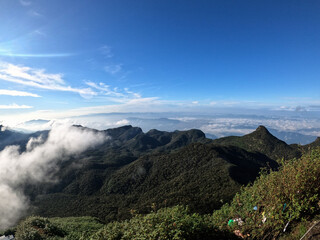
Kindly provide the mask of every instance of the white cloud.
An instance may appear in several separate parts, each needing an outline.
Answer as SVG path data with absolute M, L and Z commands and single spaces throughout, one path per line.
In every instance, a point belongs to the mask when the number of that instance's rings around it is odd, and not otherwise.
M 288 132 L 298 132 L 307 135 L 313 135 L 309 132 L 305 130 L 307 129 L 320 128 L 320 123 L 318 119 L 306 119 L 296 118 L 280 117 L 276 118 L 272 117 L 257 117 L 253 118 L 247 117 L 217 117 L 209 120 L 199 127 L 202 131 L 216 135 L 218 137 L 222 137 L 236 133 L 241 135 L 249 133 L 254 130 L 257 126 L 262 125 L 266 126 L 269 129 L 275 129 L 279 131 Z
M 122 68 L 122 64 L 112 64 L 110 65 L 106 65 L 104 68 L 105 71 L 110 74 L 114 75 L 120 72 Z
M 4 62 L 0 62 L 0 80 L 11 82 L 32 87 L 50 90 L 60 91 L 64 91 L 78 93 L 84 97 L 91 97 L 97 94 L 90 88 L 74 88 L 70 86 L 66 85 L 62 74 L 52 74 L 48 73 L 43 69 L 36 69 L 28 67 L 17 65 L 12 64 Z
M 23 6 L 30 6 L 31 5 L 31 1 L 19 0 L 20 4 Z
M 47 34 L 43 32 L 44 31 L 38 29 L 38 30 L 33 31 L 32 33 L 35 34 L 39 35 L 44 37 L 48 35 Z
M 0 51 L 0 56 L 16 57 L 31 58 L 59 58 L 68 57 L 76 55 L 75 53 L 41 53 L 37 54 L 27 53 L 14 53 L 9 51 L 1 50 Z M 44 36 L 46 36 L 43 32 L 43 34 L 40 32 L 34 31 L 33 33 Z
M 90 81 L 88 81 L 85 83 L 89 86 L 98 90 L 100 90 L 100 94 L 110 96 L 120 97 L 124 97 L 124 94 L 120 93 L 117 88 L 111 89 L 110 90 L 110 86 L 105 84 L 101 82 L 98 84 L 95 83 Z
M 13 104 L 7 105 L 0 105 L 0 109 L 28 109 L 33 108 L 32 106 L 22 105 L 18 105 L 14 103 Z
M 131 95 L 136 98 L 141 98 L 141 95 L 139 93 L 135 93 L 135 92 L 129 90 L 129 88 L 126 88 L 124 89 L 127 94 Z
M 101 53 L 104 57 L 109 58 L 113 57 L 112 50 L 111 52 L 111 47 L 107 45 L 105 45 L 101 47 L 100 50 Z
M 157 112 L 176 111 L 176 106 L 172 105 L 173 106 L 168 105 L 164 102 L 155 97 L 153 98 L 129 99 L 122 99 L 122 102 L 119 101 L 118 104 L 104 105 L 90 107 L 86 107 L 73 109 L 56 111 L 54 110 L 42 110 L 25 113 L 21 113 L 2 115 L 1 119 L 5 125 L 15 126 L 21 122 L 30 120 L 39 119 L 60 119 L 86 115 L 93 114 L 107 113 L 111 113 L 140 112 Z M 119 98 L 115 98 L 115 102 L 116 100 Z
M 0 89 L 0 95 L 15 96 L 21 96 L 36 97 L 40 97 L 39 95 L 27 92 L 22 91 L 10 90 Z
M 38 17 L 43 17 L 43 15 L 38 12 L 34 10 L 31 10 L 27 13 L 31 16 L 36 17 L 40 18 Z
M 120 120 L 115 123 L 115 125 L 120 126 L 127 125 L 131 123 L 126 119 L 122 119 L 124 120 Z
M 99 94 L 100 95 L 109 97 L 107 99 L 113 102 L 129 104 L 135 101 L 144 101 L 143 99 L 151 100 L 150 99 L 150 98 L 144 98 L 138 93 L 132 91 L 128 88 L 124 88 L 123 90 L 119 90 L 119 88 L 113 88 L 113 89 L 108 85 L 105 84 L 101 82 L 98 84 L 87 80 L 86 84 L 91 87 L 95 89 L 100 91 Z M 151 98 L 153 99 L 158 99 L 156 98 Z
M 93 131 L 76 127 L 61 125 L 55 125 L 50 132 L 46 142 L 42 137 L 30 139 L 26 147 L 26 151 L 21 153 L 18 146 L 9 146 L 0 152 L 0 192 L 1 196 L 0 207 L 0 229 L 4 229 L 10 227 L 19 220 L 28 206 L 27 198 L 17 189 L 27 181 L 32 184 L 33 183 L 51 182 L 57 180 L 53 176 L 58 170 L 57 163 L 68 159 L 69 156 L 73 156 L 81 153 L 88 149 L 96 146 L 102 143 L 108 139 L 104 133 L 97 133 Z

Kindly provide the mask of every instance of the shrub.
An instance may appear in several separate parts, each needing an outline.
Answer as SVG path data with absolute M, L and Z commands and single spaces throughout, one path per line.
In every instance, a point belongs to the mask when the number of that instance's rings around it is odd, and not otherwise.
M 50 221 L 57 226 L 65 231 L 66 235 L 66 239 L 71 240 L 83 240 L 81 239 L 87 240 L 92 234 L 96 232 L 104 226 L 97 218 L 86 216 L 88 217 L 77 217 L 55 218 L 51 218 Z
M 263 236 L 265 240 L 279 235 L 284 230 L 286 223 L 294 221 L 298 221 L 307 216 L 314 214 L 320 210 L 319 193 L 320 195 L 320 148 L 307 154 L 303 155 L 301 159 L 288 161 L 282 165 L 278 172 L 272 172 L 268 174 L 265 172 L 256 180 L 252 186 L 248 186 L 244 188 L 236 195 L 231 203 L 224 205 L 220 210 L 213 212 L 213 222 L 222 229 L 239 230 L 244 234 L 249 234 L 252 238 L 261 239 Z M 227 225 L 229 219 L 234 219 L 239 217 L 244 222 L 241 226 L 236 222 Z M 257 210 L 253 210 L 255 206 Z M 262 220 L 266 218 L 265 222 Z
M 99 240 L 106 239 L 110 240 L 131 239 L 187 239 L 193 240 L 198 239 L 235 239 L 235 236 L 231 236 L 227 233 L 218 231 L 213 225 L 209 215 L 202 216 L 198 214 L 190 214 L 187 207 L 178 206 L 171 208 L 164 208 L 146 215 L 136 215 L 130 220 L 119 222 L 108 223 L 106 226 L 91 237 L 92 240 Z
M 56 236 L 63 237 L 66 233 L 48 220 L 50 219 L 45 218 L 32 216 L 23 221 L 17 226 L 17 230 L 16 231 L 15 236 L 17 240 L 38 240 L 47 239 L 48 237 L 52 237 Z

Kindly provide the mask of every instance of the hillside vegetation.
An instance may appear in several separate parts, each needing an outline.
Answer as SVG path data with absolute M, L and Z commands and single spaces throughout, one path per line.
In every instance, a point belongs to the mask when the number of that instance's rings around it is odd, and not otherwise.
M 60 240 L 64 239 L 73 240 L 118 240 L 123 239 L 127 240 L 136 239 L 186 239 L 190 240 L 221 239 L 238 239 L 235 235 L 227 231 L 222 231 L 213 225 L 210 215 L 202 215 L 190 213 L 187 207 L 177 206 L 172 208 L 165 208 L 143 215 L 132 212 L 133 216 L 130 220 L 119 222 L 113 222 L 104 226 L 95 219 L 87 217 L 75 218 L 54 218 L 30 217 L 20 223 L 16 229 L 15 236 L 17 240 Z
M 70 185 L 61 193 L 55 193 L 38 196 L 34 203 L 39 209 L 37 213 L 46 216 L 74 216 L 89 215 L 98 217 L 105 221 L 128 218 L 130 209 L 136 209 L 140 212 L 149 212 L 151 204 L 156 203 L 159 207 L 173 206 L 178 204 L 189 205 L 191 210 L 201 213 L 209 213 L 221 207 L 224 202 L 230 201 L 242 185 L 254 181 L 263 167 L 276 169 L 279 165 L 274 161 L 258 153 L 251 153 L 237 147 L 218 146 L 211 144 L 194 143 L 169 154 L 165 153 L 143 156 L 131 163 L 113 172 L 111 176 L 102 180 L 100 190 L 91 195 L 79 194 L 70 194 Z M 93 188 L 97 186 L 90 182 L 90 176 L 96 179 L 98 175 L 88 175 L 86 180 L 86 173 L 82 172 L 83 185 Z
M 252 186 L 248 186 L 242 189 L 240 193 L 236 194 L 232 202 L 223 206 L 220 210 L 214 212 L 213 217 L 214 224 L 222 229 L 239 230 L 244 236 L 247 235 L 254 239 L 272 239 L 280 235 L 285 231 L 290 231 L 290 229 L 295 223 L 309 219 L 320 212 L 320 148 L 304 155 L 299 159 L 295 159 L 286 162 L 280 167 L 279 171 L 268 174 L 264 173 L 256 180 Z M 234 222 L 227 224 L 230 219 L 238 219 L 242 220 L 241 224 Z
M 226 204 L 219 210 L 214 211 L 212 215 L 201 215 L 190 212 L 187 208 L 180 206 L 165 208 L 156 211 L 156 205 L 152 207 L 152 212 L 146 215 L 136 214 L 135 210 L 131 210 L 132 218 L 128 220 L 109 223 L 103 227 L 98 221 L 93 219 L 93 224 L 89 224 L 92 219 L 82 220 L 73 222 L 68 218 L 41 219 L 36 221 L 31 217 L 18 225 L 16 235 L 18 239 L 74 239 L 74 235 L 81 239 L 114 239 L 236 239 L 240 237 L 250 239 L 272 239 L 281 237 L 281 239 L 298 239 L 306 232 L 307 228 L 296 232 L 296 226 L 311 219 L 320 213 L 320 185 L 320 148 L 303 155 L 300 159 L 283 162 L 279 171 L 264 172 L 252 185 L 245 187 L 234 197 L 230 204 Z M 42 238 L 26 238 L 18 236 L 27 236 L 31 234 L 41 235 Z M 29 223 L 33 221 L 37 223 L 36 227 Z M 83 227 L 75 226 L 83 223 Z M 42 222 L 39 227 L 39 221 Z
M 26 185 L 25 191 L 32 201 L 32 214 L 50 217 L 84 216 L 88 215 L 97 217 L 103 221 L 121 220 L 130 217 L 129 209 L 136 209 L 143 214 L 149 212 L 152 202 L 161 207 L 168 207 L 180 204 L 189 206 L 190 210 L 200 213 L 210 213 L 232 199 L 242 186 L 254 181 L 259 174 L 261 168 L 269 168 L 276 170 L 280 159 L 289 159 L 295 157 L 300 157 L 303 152 L 317 145 L 317 141 L 307 146 L 289 145 L 273 136 L 265 127 L 261 126 L 255 131 L 242 137 L 230 137 L 214 140 L 207 139 L 202 131 L 196 130 L 168 132 L 152 130 L 144 134 L 140 128 L 127 126 L 102 131 L 112 138 L 97 149 L 93 149 L 76 158 L 72 158 L 68 161 L 62 162 L 56 177 L 61 180 L 56 184 Z
M 79 221 L 88 226 L 83 218 L 66 219 L 65 217 L 76 217 L 89 216 L 96 217 L 101 234 L 114 231 L 112 221 L 121 229 L 121 236 L 125 236 L 129 226 L 138 225 L 148 216 L 162 221 L 164 215 L 162 211 L 177 212 L 176 205 L 184 214 L 178 217 L 192 219 L 206 225 L 206 233 L 218 230 L 219 234 L 228 232 L 234 235 L 234 230 L 239 235 L 257 239 L 277 236 L 289 221 L 287 232 L 301 220 L 306 221 L 318 212 L 319 192 L 318 180 L 319 150 L 310 151 L 319 145 L 319 139 L 308 145 L 289 145 L 271 135 L 267 129 L 261 126 L 255 131 L 242 137 L 230 137 L 214 140 L 207 139 L 201 131 L 197 130 L 166 132 L 154 130 L 144 133 L 140 128 L 128 126 L 100 131 L 92 129 L 88 131 L 102 132 L 112 138 L 98 148 L 89 150 L 82 154 L 61 162 L 56 177 L 60 182 L 35 185 L 27 182 L 21 186 L 30 199 L 32 206 L 28 213 L 51 218 L 44 221 L 43 227 L 52 224 L 69 236 L 90 236 L 98 231 L 98 227 L 87 231 L 79 231 L 87 227 L 72 230 L 70 223 Z M 31 229 L 28 221 L 18 232 L 24 229 Z M 41 230 L 45 237 L 52 237 L 47 230 Z M 101 222 L 112 224 L 101 230 Z M 46 137 L 48 132 L 39 133 Z M 210 215 L 192 215 L 196 213 Z M 156 212 L 154 206 L 160 210 Z M 188 206 L 187 210 L 181 206 Z M 135 212 L 143 215 L 131 214 Z M 260 174 L 262 168 L 264 173 Z

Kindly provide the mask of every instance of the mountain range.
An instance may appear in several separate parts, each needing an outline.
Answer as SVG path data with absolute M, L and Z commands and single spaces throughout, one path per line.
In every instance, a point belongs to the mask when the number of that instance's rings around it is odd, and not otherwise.
M 106 135 L 110 139 L 98 147 L 86 151 L 80 155 L 71 157 L 67 160 L 59 162 L 59 171 L 54 175 L 58 182 L 36 184 L 27 182 L 21 187 L 30 200 L 32 206 L 28 213 L 51 217 L 81 216 L 88 215 L 97 217 L 104 222 L 128 218 L 132 209 L 142 213 L 150 212 L 152 206 L 158 208 L 172 206 L 179 204 L 188 205 L 192 211 L 202 213 L 210 213 L 232 199 L 242 186 L 254 181 L 263 167 L 266 171 L 275 170 L 279 167 L 279 160 L 286 160 L 300 157 L 303 152 L 320 145 L 319 137 L 315 142 L 304 146 L 295 144 L 289 145 L 273 136 L 265 127 L 260 126 L 252 133 L 239 137 L 227 137 L 213 140 L 207 138 L 202 131 L 194 129 L 186 131 L 165 132 L 153 129 L 145 133 L 139 128 L 128 125 L 121 127 L 100 131 L 79 126 L 74 127 Z M 25 145 L 31 137 L 48 137 L 49 131 L 38 132 L 31 134 L 25 134 L 8 130 L 1 126 L 0 139 L 0 145 L 2 149 L 8 145 L 17 144 L 21 146 L 21 151 L 25 150 Z

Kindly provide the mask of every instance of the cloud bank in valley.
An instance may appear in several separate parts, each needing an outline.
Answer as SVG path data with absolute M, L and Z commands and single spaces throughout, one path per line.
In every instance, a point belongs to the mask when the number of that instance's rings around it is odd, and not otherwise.
M 187 113 L 166 112 L 160 113 L 155 112 L 147 113 L 110 113 L 86 115 L 51 120 L 35 120 L 9 125 L 11 128 L 23 131 L 34 131 L 47 129 L 51 129 L 51 125 L 56 122 L 80 125 L 100 130 L 128 125 L 140 127 L 146 132 L 152 129 L 156 129 L 164 131 L 187 130 L 195 128 L 201 130 L 210 138 L 217 138 L 234 135 L 240 136 L 252 132 L 260 125 L 264 125 L 270 130 L 273 135 L 290 144 L 293 143 L 307 144 L 315 140 L 320 134 L 320 112 L 288 112 L 274 111 L 264 112 L 258 111 L 247 114 L 235 113 L 231 114 L 227 113 Z M 5 121 L 4 125 L 8 125 Z
M 25 152 L 21 152 L 19 146 L 9 146 L 0 152 L 0 194 L 1 198 L 0 205 L 0 230 L 9 227 L 16 223 L 28 208 L 28 200 L 19 187 L 26 182 L 31 183 L 50 182 L 55 180 L 53 176 L 58 170 L 57 163 L 64 160 L 68 159 L 68 157 L 80 154 L 86 150 L 100 144 L 109 139 L 104 133 L 74 126 L 58 125 L 54 125 L 51 130 L 46 140 L 41 136 L 37 138 L 31 138 L 27 144 Z

